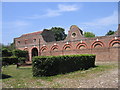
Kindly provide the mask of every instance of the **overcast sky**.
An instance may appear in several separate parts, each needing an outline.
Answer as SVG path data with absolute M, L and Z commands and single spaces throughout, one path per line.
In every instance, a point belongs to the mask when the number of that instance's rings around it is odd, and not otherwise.
M 117 30 L 118 22 L 118 3 L 116 2 L 74 2 L 76 3 L 70 2 L 27 2 L 7 2 L 3 2 L 2 5 L 2 21 L 3 27 L 2 32 L 3 44 L 7 45 L 8 43 L 12 43 L 14 38 L 21 36 L 23 34 L 38 31 L 40 31 L 46 28 L 46 29 L 50 29 L 52 27 L 60 27 L 64 28 L 66 33 L 67 33 L 71 25 L 76 25 L 81 29 L 84 31 L 87 31 L 92 32 L 98 36 L 102 36 L 106 34 L 109 30 L 113 30 L 115 31 Z

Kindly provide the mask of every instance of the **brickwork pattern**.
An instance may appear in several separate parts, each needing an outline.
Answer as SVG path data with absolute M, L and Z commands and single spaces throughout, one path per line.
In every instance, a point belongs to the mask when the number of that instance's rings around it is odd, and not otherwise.
M 118 29 L 116 33 L 114 35 L 106 36 L 97 37 L 91 38 L 85 38 L 83 35 L 83 31 L 76 26 L 74 25 L 72 25 L 69 30 L 68 35 L 65 40 L 61 41 L 55 41 L 55 40 L 54 36 L 52 32 L 48 30 L 45 30 L 37 32 L 26 34 L 25 34 L 20 37 L 14 39 L 14 44 L 15 42 L 16 49 L 25 50 L 27 50 L 29 53 L 29 59 L 31 62 L 32 56 L 32 51 L 35 47 L 38 51 L 38 55 L 41 56 L 46 56 L 55 55 L 53 56 L 60 55 L 64 55 L 81 54 L 95 54 L 96 56 L 96 60 L 109 61 L 111 60 L 114 61 L 118 60 L 119 56 L 118 52 L 120 51 L 120 34 L 119 36 L 120 30 L 120 25 L 118 25 Z

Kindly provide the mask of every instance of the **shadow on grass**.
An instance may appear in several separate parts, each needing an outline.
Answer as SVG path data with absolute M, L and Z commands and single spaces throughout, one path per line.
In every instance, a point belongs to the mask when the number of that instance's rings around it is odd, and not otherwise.
M 63 72 L 55 74 L 49 75 L 51 74 L 48 75 L 36 76 L 33 75 L 33 77 L 38 78 L 45 79 L 49 78 L 47 79 L 54 77 L 58 77 L 62 75 L 66 75 L 71 73 L 71 74 L 76 72 L 77 71 L 84 71 L 88 70 L 92 68 L 96 68 L 100 66 L 97 65 L 96 67 L 96 65 L 88 68 L 84 68 L 71 71 L 65 72 Z
M 4 74 L 2 74 L 2 79 L 5 79 L 13 77 L 12 76 Z M 1 79 L 1 78 L 0 77 L 0 79 Z

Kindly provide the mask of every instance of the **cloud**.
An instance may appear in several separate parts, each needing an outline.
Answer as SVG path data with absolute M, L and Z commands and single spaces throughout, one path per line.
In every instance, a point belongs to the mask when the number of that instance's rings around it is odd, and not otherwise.
M 47 9 L 45 14 L 39 15 L 34 15 L 30 17 L 26 17 L 29 19 L 37 19 L 45 17 L 52 17 L 59 16 L 66 12 L 71 12 L 79 10 L 79 7 L 78 6 L 74 4 L 75 5 L 68 5 L 58 4 L 57 9 L 52 10 L 54 9 Z
M 117 30 L 118 22 L 118 12 L 116 11 L 114 11 L 111 15 L 104 17 L 93 20 L 90 22 L 86 22 L 80 23 L 80 27 L 84 30 L 95 33 L 97 36 L 105 35 L 106 32 L 108 32 L 108 30 Z
M 77 5 L 65 5 L 59 4 L 58 6 L 59 12 L 66 12 L 73 11 L 77 11 L 79 9 Z
M 87 22 L 81 24 L 92 26 L 106 26 L 116 24 L 118 24 L 118 12 L 116 11 L 114 11 L 112 15 L 105 17 L 94 20 L 90 22 Z
M 8 22 L 5 24 L 9 24 L 7 25 L 13 27 L 11 28 L 15 28 L 18 27 L 16 28 L 21 27 L 28 26 L 30 24 L 26 21 L 17 20 L 17 21 Z

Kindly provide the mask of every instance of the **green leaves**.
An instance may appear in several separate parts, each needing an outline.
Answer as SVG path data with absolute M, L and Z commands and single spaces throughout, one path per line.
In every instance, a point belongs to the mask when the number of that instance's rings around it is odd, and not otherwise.
M 86 37 L 95 37 L 95 34 L 91 32 L 85 32 L 84 35 Z
M 13 50 L 13 55 L 17 57 L 25 57 L 29 54 L 27 53 L 29 52 L 21 50 L 17 49 L 15 50 Z
M 67 35 L 65 34 L 65 30 L 63 28 L 57 27 L 53 27 L 49 30 L 53 31 L 56 41 L 64 40 L 65 39 Z
M 87 69 L 91 67 L 94 67 L 95 65 L 95 55 L 89 54 L 85 54 L 81 55 L 72 55 L 56 56 L 37 56 L 33 58 L 33 76 L 48 76 L 55 75 L 59 74 L 66 73 L 74 71 L 83 69 Z
M 111 35 L 113 35 L 115 32 L 111 30 L 109 30 L 106 35 L 106 36 Z

